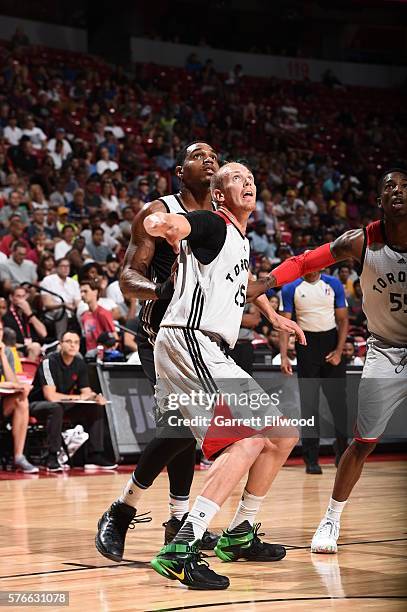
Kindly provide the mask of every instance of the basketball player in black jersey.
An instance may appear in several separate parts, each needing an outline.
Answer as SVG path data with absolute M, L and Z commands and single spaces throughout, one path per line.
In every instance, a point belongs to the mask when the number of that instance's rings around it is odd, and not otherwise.
M 210 179 L 219 168 L 217 154 L 208 143 L 196 142 L 187 146 L 180 152 L 175 172 L 181 183 L 181 190 L 171 201 L 175 204 L 171 209 L 165 202 L 166 198 L 147 203 L 134 220 L 131 239 L 126 254 L 120 280 L 121 291 L 128 298 L 137 298 L 144 302 L 140 317 L 141 327 L 137 339 L 140 358 L 144 372 L 154 388 L 156 380 L 153 352 L 154 341 L 161 321 L 173 294 L 173 284 L 171 278 L 171 269 L 176 257 L 170 245 L 163 239 L 156 239 L 146 233 L 143 223 L 147 216 L 156 212 L 184 212 L 213 209 L 210 191 Z M 188 430 L 186 438 L 154 438 L 144 450 L 137 465 L 120 498 L 112 504 L 100 519 L 95 542 L 99 552 L 109 559 L 120 562 L 123 556 L 126 535 L 129 524 L 151 520 L 147 517 L 136 517 L 136 508 L 143 491 L 150 487 L 163 468 L 167 467 L 170 486 L 169 504 L 171 517 L 166 525 L 164 542 L 171 541 L 180 527 L 182 517 L 188 512 L 190 487 L 192 483 L 196 454 L 196 441 Z M 213 549 L 218 538 L 207 531 L 203 542 L 205 550 Z

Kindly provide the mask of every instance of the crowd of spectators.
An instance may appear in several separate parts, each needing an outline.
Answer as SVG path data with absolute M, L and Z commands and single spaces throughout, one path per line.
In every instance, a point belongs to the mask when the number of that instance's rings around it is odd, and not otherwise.
M 203 61 L 194 53 L 187 58 L 184 69 L 136 63 L 130 72 L 108 65 L 98 58 L 33 46 L 22 32 L 11 44 L 0 43 L 0 310 L 5 324 L 16 332 L 16 346 L 21 355 L 38 360 L 42 347 L 69 329 L 76 329 L 83 337 L 82 353 L 94 351 L 99 333 L 108 332 L 115 347 L 118 339 L 114 322 L 133 325 L 139 305 L 124 299 L 118 284 L 119 268 L 129 240 L 132 221 L 145 202 L 177 190 L 179 185 L 174 173 L 177 155 L 187 141 L 207 141 L 219 152 L 220 160 L 245 159 L 253 170 L 258 188 L 258 203 L 249 225 L 253 273 L 266 275 L 277 262 L 335 237 L 345 230 L 367 224 L 379 215 L 376 204 L 377 178 L 384 166 L 406 155 L 406 128 L 400 120 L 404 111 L 402 100 L 392 91 L 351 87 L 333 88 L 330 84 L 247 77 L 243 66 L 235 65 L 227 75 L 219 72 L 211 59 Z M 350 261 L 333 271 L 344 285 L 349 304 L 352 337 L 350 341 L 357 355 L 366 335 L 357 267 Z M 262 320 L 256 327 L 254 343 L 267 345 L 274 353 L 278 352 L 272 329 Z M 137 353 L 134 336 L 127 332 L 120 348 L 125 353 Z M 270 296 L 278 309 L 278 296 Z

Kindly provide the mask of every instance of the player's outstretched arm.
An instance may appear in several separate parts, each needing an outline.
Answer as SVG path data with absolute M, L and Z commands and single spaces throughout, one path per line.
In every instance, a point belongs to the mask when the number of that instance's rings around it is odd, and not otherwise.
M 179 253 L 179 244 L 181 240 L 189 236 L 191 232 L 191 226 L 186 217 L 177 214 L 167 213 L 161 213 L 157 212 L 147 216 L 144 220 L 144 227 L 147 233 L 151 236 L 165 238 L 169 244 L 173 247 L 175 253 Z
M 362 229 L 348 231 L 339 237 L 332 243 L 327 243 L 311 251 L 307 251 L 303 254 L 292 257 L 288 259 L 278 266 L 270 273 L 269 277 L 256 281 L 256 286 L 252 288 L 251 299 L 273 287 L 278 287 L 291 282 L 309 273 L 321 270 L 333 264 L 350 258 L 361 259 L 362 255 L 364 239 L 364 234 Z
M 172 282 L 169 280 L 163 283 L 156 283 L 150 280 L 147 276 L 149 268 L 155 253 L 155 249 L 156 239 L 146 232 L 143 223 L 145 218 L 153 213 L 160 213 L 164 214 L 165 208 L 162 202 L 157 200 L 153 202 L 145 205 L 142 210 L 138 213 L 133 223 L 131 238 L 124 258 L 123 267 L 120 277 L 120 287 L 123 294 L 127 299 L 136 298 L 143 300 L 154 300 L 162 298 L 170 298 L 172 294 L 173 288 Z

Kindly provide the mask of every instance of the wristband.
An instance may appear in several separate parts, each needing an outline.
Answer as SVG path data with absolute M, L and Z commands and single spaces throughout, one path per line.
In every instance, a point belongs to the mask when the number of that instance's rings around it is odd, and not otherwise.
M 27 321 L 28 321 L 33 317 L 36 315 L 33 313 L 31 313 L 31 314 L 27 316 Z
M 172 298 L 174 290 L 174 286 L 172 281 L 169 277 L 165 282 L 157 284 L 154 291 L 158 299 L 169 300 Z

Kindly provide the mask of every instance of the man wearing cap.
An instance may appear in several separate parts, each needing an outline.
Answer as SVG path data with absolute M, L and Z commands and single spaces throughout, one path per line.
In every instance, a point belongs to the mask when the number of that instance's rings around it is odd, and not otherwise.
M 62 142 L 62 147 L 61 154 L 64 161 L 72 152 L 72 148 L 68 141 L 65 137 L 65 132 L 64 128 L 60 127 L 56 129 L 55 137 L 49 140 L 47 147 L 51 153 L 55 153 L 56 149 L 57 142 Z
M 118 258 L 116 254 L 113 253 L 107 256 L 105 270 L 109 285 L 113 283 L 119 279 L 119 272 L 120 264 Z

